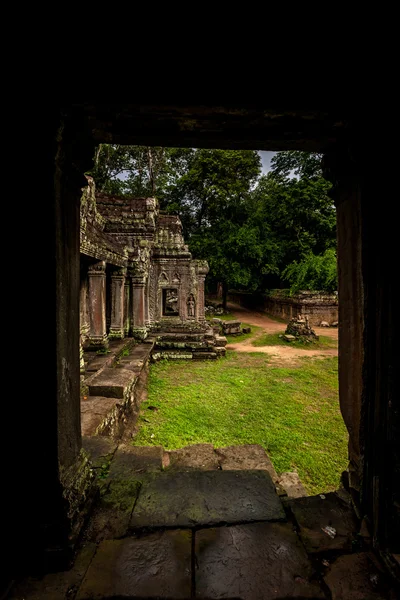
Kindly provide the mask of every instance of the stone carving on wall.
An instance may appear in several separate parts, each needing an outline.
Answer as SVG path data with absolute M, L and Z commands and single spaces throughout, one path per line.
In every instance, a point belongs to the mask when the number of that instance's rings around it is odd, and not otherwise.
M 164 271 L 160 273 L 159 278 L 159 282 L 162 283 L 168 283 L 169 281 L 167 274 Z
M 189 318 L 194 318 L 195 316 L 195 300 L 193 294 L 190 294 L 187 301 L 187 314 Z
M 166 315 L 171 314 L 177 314 L 179 313 L 178 302 L 178 295 L 177 290 L 173 289 L 168 289 L 166 290 L 165 291 L 165 313 Z
M 139 247 L 138 250 L 138 257 L 136 267 L 137 265 L 137 270 L 140 275 L 143 275 L 148 273 L 150 258 L 150 250 L 146 247 Z

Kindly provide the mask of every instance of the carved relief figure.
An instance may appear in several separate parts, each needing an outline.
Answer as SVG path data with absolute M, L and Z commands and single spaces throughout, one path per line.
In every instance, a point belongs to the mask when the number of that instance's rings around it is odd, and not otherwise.
M 188 317 L 190 317 L 194 318 L 195 316 L 195 302 L 193 294 L 190 294 L 189 299 L 188 297 L 187 303 Z
M 178 296 L 176 290 L 168 290 L 170 289 L 166 290 L 165 303 L 165 313 L 166 315 L 171 314 L 178 314 Z

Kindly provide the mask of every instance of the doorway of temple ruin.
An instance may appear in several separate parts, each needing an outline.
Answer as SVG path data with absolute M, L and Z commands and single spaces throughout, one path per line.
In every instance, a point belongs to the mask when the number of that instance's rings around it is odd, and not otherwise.
M 358 110 L 270 109 L 254 105 L 236 106 L 167 106 L 153 105 L 83 105 L 65 106 L 54 115 L 46 171 L 49 202 L 56 216 L 55 232 L 51 239 L 43 228 L 43 240 L 49 239 L 48 255 L 55 256 L 55 264 L 48 332 L 55 326 L 55 334 L 49 336 L 49 360 L 52 375 L 42 401 L 36 406 L 31 448 L 39 446 L 38 460 L 42 485 L 36 485 L 38 502 L 27 507 L 26 525 L 30 523 L 35 547 L 29 558 L 43 553 L 43 547 L 57 550 L 71 546 L 83 522 L 81 499 L 90 504 L 91 475 L 82 456 L 79 411 L 79 266 L 78 214 L 81 190 L 87 184 L 81 174 L 91 168 L 95 145 L 106 141 L 121 144 L 139 143 L 189 147 L 260 148 L 267 150 L 303 149 L 324 152 L 325 171 L 334 185 L 333 191 L 338 213 L 340 284 L 340 404 L 350 435 L 349 456 L 350 460 L 349 479 L 350 488 L 371 526 L 374 546 L 386 553 L 398 551 L 396 468 L 398 456 L 398 416 L 394 401 L 394 302 L 393 285 L 386 259 L 393 255 L 388 230 L 393 190 L 376 174 L 385 172 L 383 160 L 367 153 L 373 134 L 379 141 L 381 116 L 374 109 L 365 121 Z M 138 323 L 128 323 L 128 329 L 142 333 L 146 326 L 148 287 L 140 276 L 126 286 L 122 279 L 128 276 L 116 268 L 111 283 L 116 298 L 122 298 L 138 307 Z M 107 277 L 101 265 L 90 264 L 91 290 L 98 293 Z M 106 348 L 95 358 L 109 360 Z M 43 542 L 37 531 L 51 532 Z M 114 322 L 116 336 L 121 331 L 121 322 Z M 377 200 L 382 203 L 382 211 L 375 210 Z M 104 341 L 100 330 L 95 342 Z M 123 260 L 114 266 L 124 270 Z M 46 276 L 52 277 L 53 263 Z M 385 147 L 385 143 L 375 143 L 375 147 Z M 126 212 L 134 212 L 133 205 Z

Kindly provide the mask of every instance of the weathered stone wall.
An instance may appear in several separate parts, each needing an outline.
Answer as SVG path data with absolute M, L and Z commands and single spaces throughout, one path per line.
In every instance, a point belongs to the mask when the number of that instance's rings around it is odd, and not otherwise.
M 338 322 L 338 300 L 336 295 L 325 294 L 322 292 L 310 292 L 304 291 L 290 297 L 286 295 L 285 291 L 279 291 L 269 294 L 255 294 L 233 291 L 228 293 L 228 299 L 247 308 L 259 310 L 267 313 L 275 317 L 281 318 L 288 321 L 300 314 L 309 316 L 309 323 L 314 326 L 319 326 L 322 321 L 326 321 L 330 324 Z

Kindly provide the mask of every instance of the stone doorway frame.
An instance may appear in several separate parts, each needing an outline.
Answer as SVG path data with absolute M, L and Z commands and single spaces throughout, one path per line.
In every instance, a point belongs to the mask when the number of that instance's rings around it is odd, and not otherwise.
M 394 342 L 395 321 L 393 272 L 388 257 L 393 256 L 395 236 L 390 234 L 391 220 L 384 208 L 393 196 L 393 189 L 376 174 L 384 168 L 383 159 L 369 153 L 372 131 L 374 148 L 385 147 L 384 129 L 378 116 L 367 132 L 358 112 L 342 114 L 321 110 L 277 110 L 240 104 L 235 111 L 229 106 L 176 107 L 172 113 L 167 105 L 127 105 L 122 107 L 76 104 L 53 111 L 45 166 L 40 172 L 47 204 L 54 213 L 54 232 L 39 224 L 34 236 L 41 235 L 52 261 L 49 270 L 43 270 L 43 281 L 50 282 L 47 309 L 40 323 L 45 323 L 47 368 L 49 380 L 31 420 L 32 438 L 25 440 L 36 452 L 36 463 L 40 464 L 40 478 L 35 487 L 37 494 L 25 513 L 25 534 L 33 541 L 25 556 L 19 556 L 19 563 L 27 565 L 45 554 L 49 563 L 69 557 L 84 520 L 82 497 L 90 498 L 92 486 L 90 467 L 81 451 L 79 392 L 79 207 L 81 189 L 85 184 L 83 173 L 91 168 L 95 145 L 103 141 L 174 146 L 233 148 L 256 148 L 262 150 L 301 149 L 325 152 L 324 170 L 334 186 L 332 192 L 337 207 L 339 272 L 339 382 L 342 413 L 350 435 L 350 484 L 361 513 L 369 522 L 375 547 L 390 565 L 392 553 L 398 552 L 398 518 L 393 505 L 399 500 L 396 485 L 399 469 L 399 414 L 395 401 L 394 374 L 396 370 Z M 375 210 L 376 199 L 381 200 L 380 211 Z M 187 127 L 189 113 L 191 126 Z M 41 186 L 40 177 L 35 184 Z

